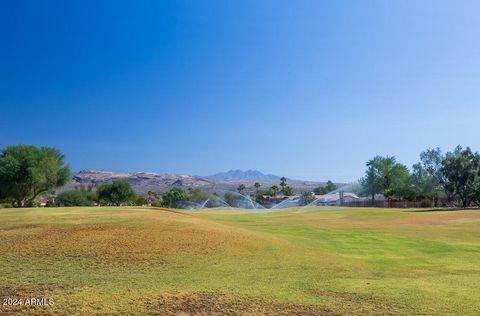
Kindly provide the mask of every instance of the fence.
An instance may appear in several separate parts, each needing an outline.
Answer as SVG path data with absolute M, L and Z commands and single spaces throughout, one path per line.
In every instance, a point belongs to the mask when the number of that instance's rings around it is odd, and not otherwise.
M 348 207 L 367 207 L 390 208 L 414 208 L 431 207 L 431 205 L 426 205 L 425 202 L 417 201 L 400 201 L 378 200 L 362 200 L 360 201 L 347 201 L 343 203 L 343 206 Z

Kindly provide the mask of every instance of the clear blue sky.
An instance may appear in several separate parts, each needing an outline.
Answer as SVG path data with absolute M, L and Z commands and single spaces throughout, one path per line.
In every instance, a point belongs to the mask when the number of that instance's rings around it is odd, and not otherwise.
M 480 112 L 480 2 L 474 1 L 191 1 L 60 1 L 0 1 L 0 146 L 21 143 L 54 146 L 65 152 L 73 170 L 98 169 L 120 171 L 146 171 L 206 175 L 233 168 L 254 169 L 300 179 L 350 181 L 362 177 L 365 161 L 377 154 L 393 155 L 410 167 L 423 149 L 437 146 L 449 150 L 459 143 L 480 150 L 479 124 Z

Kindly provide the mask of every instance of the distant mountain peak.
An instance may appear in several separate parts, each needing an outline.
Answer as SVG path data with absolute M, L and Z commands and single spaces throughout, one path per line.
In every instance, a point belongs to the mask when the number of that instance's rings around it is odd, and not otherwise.
M 221 172 L 207 177 L 212 179 L 221 180 L 248 180 L 269 181 L 279 181 L 281 177 L 276 175 L 269 174 L 265 174 L 257 170 L 252 170 L 250 169 L 245 171 L 239 169 L 231 170 L 225 172 Z

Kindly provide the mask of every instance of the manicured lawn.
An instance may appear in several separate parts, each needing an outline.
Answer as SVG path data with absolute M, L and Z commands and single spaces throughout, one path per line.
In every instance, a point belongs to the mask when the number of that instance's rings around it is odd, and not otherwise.
M 223 210 L 192 212 L 175 211 L 152 208 L 101 208 L 0 209 L 0 297 L 22 298 L 33 297 L 54 298 L 53 306 L 0 306 L 0 314 L 15 313 L 47 314 L 51 313 L 74 314 L 282 314 L 312 315 L 419 314 L 478 314 L 480 307 L 480 211 L 425 211 L 384 209 L 315 208 L 305 212 L 295 209 L 273 212 L 254 212 Z

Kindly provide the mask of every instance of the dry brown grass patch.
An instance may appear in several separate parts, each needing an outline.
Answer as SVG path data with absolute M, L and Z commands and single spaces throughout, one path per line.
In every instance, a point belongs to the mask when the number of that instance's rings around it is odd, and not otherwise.
M 18 258 L 48 257 L 54 259 L 71 259 L 80 258 L 90 260 L 92 265 L 108 266 L 147 265 L 159 265 L 171 258 L 183 255 L 194 256 L 202 256 L 231 249 L 242 249 L 254 245 L 255 234 L 235 230 L 229 227 L 209 221 L 170 212 L 153 212 L 145 216 L 139 217 L 130 214 L 131 220 L 126 220 L 123 216 L 121 221 L 113 216 L 113 223 L 108 222 L 95 224 L 89 223 L 55 225 L 39 224 L 31 224 L 21 225 L 10 223 L 0 231 L 0 240 L 7 241 L 0 244 L 0 253 L 7 253 Z
M 236 295 L 212 292 L 196 292 L 190 293 L 165 294 L 145 302 L 149 315 L 338 315 L 330 310 L 312 305 L 306 305 L 286 303 L 280 303 L 261 298 L 237 296 Z

